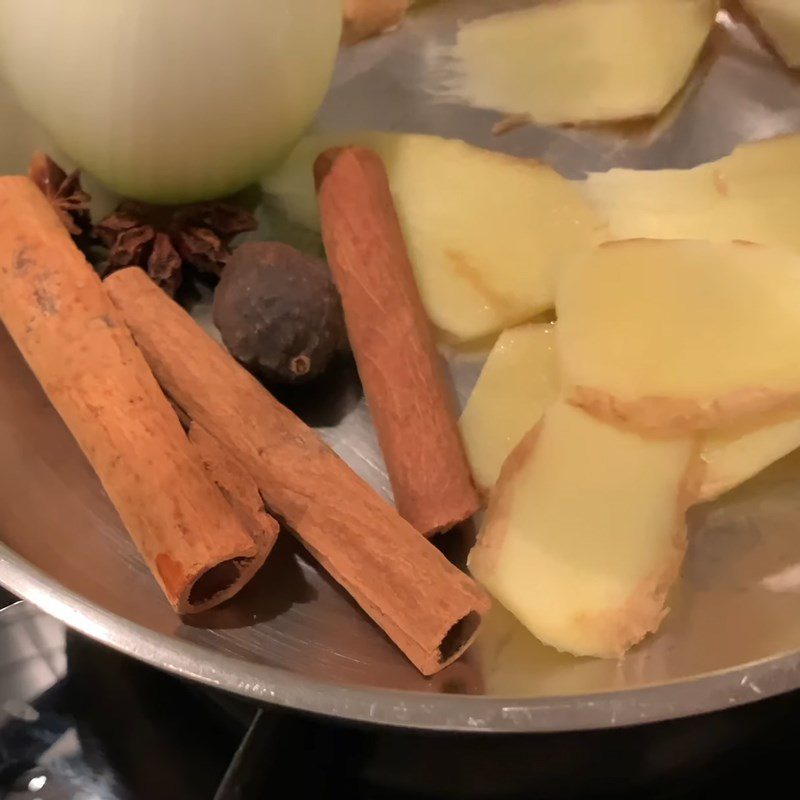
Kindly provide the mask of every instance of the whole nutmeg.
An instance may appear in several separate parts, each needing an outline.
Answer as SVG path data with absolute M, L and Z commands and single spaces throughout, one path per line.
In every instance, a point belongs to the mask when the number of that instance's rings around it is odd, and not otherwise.
M 310 380 L 324 371 L 336 353 L 348 346 L 340 298 L 325 261 L 304 254 L 285 244 L 273 242 L 250 242 L 237 248 L 227 262 L 214 296 L 213 318 L 225 345 L 234 357 L 255 375 L 269 382 L 296 383 Z

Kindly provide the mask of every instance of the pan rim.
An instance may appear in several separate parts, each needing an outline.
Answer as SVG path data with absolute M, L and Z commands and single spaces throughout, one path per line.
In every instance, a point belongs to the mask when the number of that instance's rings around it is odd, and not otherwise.
M 800 649 L 724 670 L 647 687 L 594 694 L 541 697 L 516 697 L 437 694 L 332 683 L 306 677 L 275 666 L 251 664 L 153 631 L 105 609 L 60 584 L 0 542 L 0 583 L 14 594 L 91 639 L 159 669 L 253 701 L 355 723 L 437 732 L 468 733 L 559 733 L 619 728 L 709 713 L 765 699 L 800 687 Z

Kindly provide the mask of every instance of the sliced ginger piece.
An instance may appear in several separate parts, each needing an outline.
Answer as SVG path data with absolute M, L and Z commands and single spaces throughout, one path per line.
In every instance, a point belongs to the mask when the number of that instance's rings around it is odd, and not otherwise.
M 716 163 L 721 167 L 716 175 L 709 164 L 686 170 L 673 169 L 657 170 L 614 169 L 601 173 L 590 173 L 583 184 L 584 190 L 598 212 L 608 220 L 608 234 L 610 241 L 641 238 L 660 239 L 705 239 L 715 241 L 729 241 L 742 237 L 730 233 L 737 228 L 737 215 L 732 209 L 741 202 L 741 195 L 731 196 L 730 185 L 722 168 L 724 160 Z
M 315 157 L 327 147 L 354 143 L 374 149 L 384 160 L 423 302 L 434 325 L 457 342 L 475 340 L 531 318 L 553 306 L 555 275 L 562 264 L 589 251 L 598 239 L 603 225 L 577 187 L 544 164 L 473 147 L 461 141 L 417 134 L 362 132 L 311 135 L 302 141 L 282 166 L 265 180 L 265 189 L 280 200 L 289 216 L 307 225 L 318 226 L 312 167 Z
M 555 342 L 556 323 L 540 324 L 531 323 L 503 331 L 492 350 L 461 418 L 461 432 L 476 482 L 487 496 L 494 487 L 505 460 L 525 435 L 538 423 L 547 407 L 558 398 L 560 384 Z M 800 446 L 800 412 L 760 415 L 755 421 L 709 432 L 703 439 L 701 453 L 705 466 L 699 501 L 712 500 L 740 485 Z
M 609 238 L 705 239 L 724 242 L 739 240 L 786 246 L 800 250 L 800 147 L 800 133 L 742 145 L 722 159 L 687 170 L 645 170 L 613 169 L 607 172 L 590 174 L 582 186 L 599 214 L 607 218 Z
M 787 66 L 794 68 L 800 67 L 800 4 L 795 0 L 740 0 L 741 4 L 747 13 L 751 16 Z
M 703 439 L 702 458 L 706 465 L 699 500 L 712 500 L 743 483 L 800 446 L 800 414 L 794 412 L 790 414 L 773 414 L 759 419 L 754 423 L 712 432 Z
M 800 254 L 791 251 L 741 242 L 723 243 L 685 241 L 630 240 L 603 244 L 587 259 L 566 269 L 559 284 L 557 341 L 563 381 L 571 401 L 598 416 L 649 434 L 676 434 L 687 431 L 715 429 L 746 422 L 765 412 L 800 407 Z
M 528 114 L 536 123 L 549 124 L 593 122 L 657 116 L 686 82 L 713 25 L 718 4 L 715 0 L 561 0 L 468 22 L 459 32 L 451 56 L 456 66 L 450 91 L 464 102 L 513 114 Z
M 554 342 L 554 324 L 525 324 L 504 331 L 498 339 L 483 369 L 460 420 L 461 432 L 476 483 L 485 493 L 492 489 L 509 454 L 538 421 L 546 408 L 558 396 L 558 373 Z
M 575 655 L 617 657 L 658 627 L 666 612 L 665 601 L 669 588 L 678 575 L 686 544 L 684 514 L 697 489 L 696 441 L 691 437 L 652 441 L 614 427 L 560 400 L 548 408 L 540 424 L 525 437 L 506 462 L 494 492 L 484 526 L 468 563 L 474 576 L 542 642 Z
M 505 331 L 498 339 L 489 357 L 461 418 L 460 427 L 475 480 L 487 496 L 494 487 L 505 460 L 525 435 L 538 423 L 546 409 L 559 395 L 559 379 L 555 343 L 555 323 L 522 325 Z M 710 432 L 703 438 L 701 455 L 705 465 L 699 501 L 712 500 L 740 485 L 800 446 L 800 414 L 792 412 L 760 416 L 753 422 Z

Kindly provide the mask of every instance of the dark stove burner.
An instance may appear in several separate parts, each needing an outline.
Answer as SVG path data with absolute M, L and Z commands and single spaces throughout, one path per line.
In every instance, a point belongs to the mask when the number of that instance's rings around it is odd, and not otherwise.
M 719 714 L 626 730 L 526 737 L 434 734 L 352 727 L 284 711 L 257 710 L 238 699 L 184 683 L 65 630 L 61 624 L 21 602 L 0 613 L 0 800 L 259 800 L 270 797 L 362 800 L 552 798 L 628 797 L 685 800 L 730 792 L 761 791 L 765 778 L 790 780 L 800 749 L 800 695 L 796 694 Z
M 198 702 L 198 694 L 187 685 L 67 631 L 58 623 L 25 604 L 17 604 L 0 616 L 0 798 L 34 800 L 116 800 L 122 798 L 161 800 L 212 798 L 242 737 L 243 728 L 211 701 Z

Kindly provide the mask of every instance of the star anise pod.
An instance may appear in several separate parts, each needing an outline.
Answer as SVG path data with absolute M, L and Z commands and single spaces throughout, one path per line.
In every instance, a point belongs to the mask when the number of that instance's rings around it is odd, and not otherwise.
M 76 237 L 87 232 L 92 227 L 89 208 L 91 197 L 81 186 L 80 171 L 76 170 L 69 175 L 45 153 L 38 151 L 33 156 L 29 169 L 29 176 L 44 194 L 69 232 Z
M 95 234 L 108 249 L 107 257 L 98 270 L 104 275 L 129 266 L 138 266 L 146 270 L 153 280 L 172 296 L 181 284 L 183 268 L 188 265 L 203 273 L 220 274 L 230 253 L 229 244 L 238 235 L 255 229 L 257 225 L 253 214 L 236 205 L 223 202 L 202 203 L 172 208 L 157 207 L 127 200 L 95 227 Z

